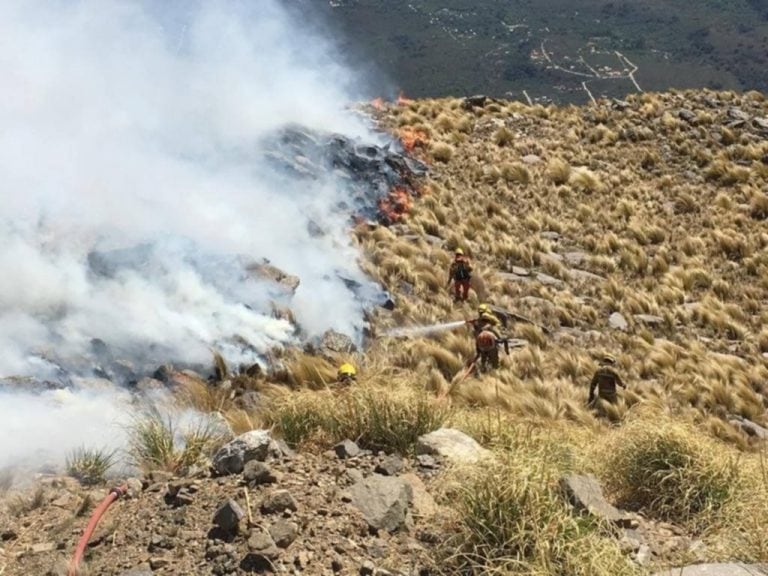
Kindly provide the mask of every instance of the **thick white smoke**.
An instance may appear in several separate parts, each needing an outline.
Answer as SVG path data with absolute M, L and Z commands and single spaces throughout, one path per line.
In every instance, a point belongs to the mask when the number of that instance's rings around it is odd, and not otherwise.
M 299 322 L 311 336 L 332 327 L 353 335 L 362 325 L 360 305 L 334 272 L 361 279 L 346 232 L 348 215 L 333 211 L 343 192 L 330 180 L 290 185 L 256 153 L 260 139 L 289 123 L 352 135 L 367 134 L 360 119 L 346 112 L 353 78 L 335 62 L 332 48 L 306 31 L 306 23 L 293 21 L 276 0 L 203 2 L 134 2 L 114 0 L 4 0 L 0 5 L 0 269 L 0 375 L 43 374 L 47 358 L 76 358 L 88 355 L 93 337 L 128 356 L 154 351 L 157 358 L 210 363 L 210 347 L 237 334 L 259 351 L 293 338 L 293 326 L 270 316 L 270 287 L 242 277 L 229 257 L 268 258 L 274 265 L 301 278 L 301 285 L 290 304 Z M 28 403 L 17 406 L 4 396 L 0 400 L 0 437 L 16 436 L 20 423 L 10 419 L 7 411 L 32 411 Z M 96 250 L 101 253 L 109 274 L 95 273 L 87 255 Z M 314 238 L 307 227 L 312 220 L 329 234 Z M 130 266 L 119 266 L 121 250 L 135 260 Z

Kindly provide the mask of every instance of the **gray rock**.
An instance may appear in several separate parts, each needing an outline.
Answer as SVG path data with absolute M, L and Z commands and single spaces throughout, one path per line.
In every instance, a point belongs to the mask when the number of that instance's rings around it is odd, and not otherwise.
M 257 530 L 252 533 L 248 540 L 248 548 L 251 553 L 258 554 L 267 559 L 274 559 L 279 555 L 279 551 L 274 540 L 270 535 L 270 534 L 260 530 Z
M 539 164 L 542 160 L 538 155 L 533 154 L 530 154 L 526 155 L 521 158 L 522 162 L 526 164 L 531 165 Z
M 524 276 L 519 275 L 512 273 L 497 272 L 496 274 L 501 280 L 509 282 L 525 283 L 529 283 L 531 280 L 531 278 Z
M 584 270 L 576 269 L 568 270 L 568 274 L 569 278 L 576 281 L 591 282 L 600 282 L 605 281 L 605 278 L 601 276 Z
M 682 109 L 678 111 L 678 117 L 690 124 L 695 124 L 697 119 L 696 114 L 690 110 L 686 109 Z
M 570 475 L 561 479 L 560 485 L 568 500 L 576 509 L 584 511 L 597 518 L 625 528 L 632 528 L 635 523 L 630 515 L 616 508 L 604 498 L 600 484 L 593 475 Z
M 738 121 L 746 121 L 750 118 L 748 114 L 742 110 L 736 107 L 729 107 L 727 111 L 727 115 L 730 119 Z
M 546 274 L 539 272 L 536 276 L 536 280 L 545 285 L 549 286 L 553 286 L 559 288 L 565 287 L 565 283 L 561 280 Z
M 217 510 L 213 518 L 213 523 L 221 529 L 224 533 L 231 534 L 238 531 L 240 521 L 245 517 L 245 513 L 240 505 L 236 501 L 229 499 Z
M 485 449 L 472 438 L 458 430 L 449 428 L 442 428 L 418 438 L 415 449 L 417 454 L 437 455 L 455 462 L 476 462 L 489 455 L 489 451 Z
M 332 359 L 339 354 L 346 355 L 356 351 L 357 347 L 349 336 L 333 330 L 327 330 L 321 337 L 317 348 L 317 353 L 327 359 Z
M 237 474 L 242 472 L 246 464 L 252 460 L 265 461 L 269 455 L 272 444 L 272 439 L 269 430 L 254 430 L 239 436 L 225 445 L 217 451 L 213 458 L 212 465 L 217 474 L 222 475 Z
M 614 329 L 622 331 L 626 331 L 628 328 L 628 324 L 626 318 L 622 314 L 618 312 L 613 312 L 610 316 L 608 320 L 609 326 Z
M 572 266 L 578 266 L 582 264 L 587 258 L 587 254 L 583 252 L 577 251 L 571 251 L 573 252 L 568 252 L 563 255 L 565 262 Z
M 461 105 L 463 110 L 471 110 L 477 107 L 484 107 L 487 101 L 488 101 L 488 97 L 484 95 L 476 95 L 472 96 L 466 97 L 463 100 Z
M 243 478 L 248 484 L 252 486 L 275 483 L 278 479 L 269 466 L 262 462 L 258 461 L 250 461 L 245 466 L 243 473 Z
M 347 439 L 343 441 L 336 445 L 333 449 L 338 457 L 342 459 L 354 458 L 359 455 L 361 451 L 355 442 Z
M 416 458 L 418 465 L 423 468 L 430 469 L 435 469 L 439 467 L 438 463 L 432 455 L 426 454 L 419 454 Z
M 269 534 L 279 548 L 286 548 L 295 541 L 298 536 L 299 527 L 296 523 L 284 520 L 280 520 L 269 527 Z
M 714 563 L 712 564 L 699 564 L 691 565 L 680 568 L 675 568 L 655 573 L 653 576 L 764 576 L 768 575 L 768 565 L 733 563 Z
M 400 473 L 403 469 L 404 463 L 401 457 L 393 455 L 386 458 L 375 467 L 375 472 L 387 476 L 394 476 Z
M 375 564 L 369 560 L 363 563 L 360 567 L 359 572 L 360 576 L 373 576 L 376 570 Z
M 413 497 L 412 489 L 409 483 L 399 478 L 374 475 L 352 486 L 349 491 L 352 505 L 361 511 L 370 528 L 375 531 L 384 530 L 391 532 L 398 530 L 405 523 L 407 511 Z
M 550 240 L 555 241 L 559 240 L 561 238 L 561 234 L 557 232 L 553 231 L 544 231 L 539 234 L 542 238 Z
M 277 490 L 268 495 L 263 502 L 261 506 L 262 513 L 267 514 L 281 513 L 287 510 L 297 511 L 297 504 L 295 500 L 288 490 Z
M 764 440 L 768 439 L 768 429 L 765 428 L 749 420 L 739 416 L 735 416 L 728 420 L 730 423 L 739 428 L 747 435 Z
M 120 574 L 119 576 L 153 576 L 153 572 L 151 568 L 147 567 L 141 567 L 137 568 L 134 568 Z
M 639 548 L 634 554 L 633 559 L 638 565 L 642 566 L 646 566 L 650 564 L 652 557 L 652 552 L 650 548 L 647 544 L 642 544 Z
M 530 276 L 530 272 L 527 268 L 517 266 L 513 266 L 512 269 L 512 273 L 518 276 L 525 277 L 526 277 Z
M 764 131 L 768 131 L 768 117 L 766 118 L 754 118 L 753 120 L 753 124 L 758 128 Z
M 141 480 L 137 478 L 129 478 L 126 482 L 126 494 L 127 498 L 132 499 L 139 498 L 143 490 L 143 484 Z
M 637 314 L 632 317 L 639 322 L 648 326 L 656 326 L 660 325 L 664 323 L 664 318 L 655 315 L 645 314 Z

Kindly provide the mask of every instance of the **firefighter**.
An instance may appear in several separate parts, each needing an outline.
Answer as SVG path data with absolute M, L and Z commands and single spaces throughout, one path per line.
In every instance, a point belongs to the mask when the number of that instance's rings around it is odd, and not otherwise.
M 472 266 L 468 257 L 464 255 L 464 251 L 460 248 L 455 249 L 455 258 L 451 264 L 449 272 L 448 285 L 453 281 L 454 283 L 454 297 L 456 301 L 467 301 L 472 275 Z
M 475 338 L 476 348 L 476 354 L 475 361 L 486 368 L 490 367 L 497 369 L 500 363 L 498 346 L 503 343 L 508 352 L 506 340 L 502 338 L 500 330 L 501 322 L 492 311 L 489 305 L 485 304 L 481 304 L 478 308 L 478 317 L 467 322 L 472 325 Z
M 590 383 L 588 405 L 594 406 L 598 397 L 599 398 L 613 405 L 617 400 L 617 386 L 626 389 L 625 385 L 615 370 L 616 361 L 614 357 L 606 354 L 601 359 L 599 368 L 595 373 Z M 597 389 L 597 397 L 595 394 L 595 389 Z
M 343 363 L 339 368 L 337 374 L 337 382 L 341 384 L 350 384 L 356 382 L 356 368 L 350 363 Z

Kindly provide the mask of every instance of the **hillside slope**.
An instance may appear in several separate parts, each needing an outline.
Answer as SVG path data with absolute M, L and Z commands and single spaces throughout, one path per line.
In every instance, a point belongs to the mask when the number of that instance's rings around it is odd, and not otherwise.
M 300 452 L 297 457 L 273 461 L 275 487 L 237 476 L 211 478 L 204 457 L 182 467 L 178 458 L 135 460 L 146 476 L 131 500 L 117 502 L 87 555 L 89 574 L 120 574 L 139 566 L 142 574 L 241 574 L 266 571 L 314 574 L 645 574 L 695 561 L 768 562 L 768 481 L 764 467 L 765 443 L 759 437 L 768 422 L 768 231 L 768 103 L 762 95 L 704 92 L 641 95 L 585 107 L 530 107 L 516 102 L 488 101 L 474 108 L 457 99 L 415 101 L 366 107 L 384 129 L 398 135 L 432 169 L 409 213 L 391 227 L 362 222 L 352 231 L 365 256 L 362 265 L 391 291 L 397 307 L 373 312 L 368 347 L 353 354 L 289 350 L 274 357 L 282 368 L 266 375 L 232 375 L 219 365 L 220 382 L 209 384 L 188 374 L 170 378 L 180 404 L 224 415 L 235 433 L 266 426 Z M 46 479 L 41 488 L 6 495 L 0 517 L 0 574 L 60 573 L 102 489 L 89 493 L 70 481 Z M 388 337 L 390 328 L 417 327 L 471 318 L 482 301 L 533 320 L 510 323 L 505 331 L 525 344 L 503 356 L 500 370 L 478 377 L 462 377 L 475 345 L 464 327 L 423 336 Z M 399 480 L 411 473 L 410 515 L 390 534 L 377 534 L 349 507 L 351 486 L 377 476 L 386 454 L 401 454 L 404 470 L 386 471 Z M 415 456 L 416 438 L 443 425 L 462 429 L 494 453 L 486 463 L 451 466 Z M 594 474 L 612 503 L 628 511 L 620 526 L 581 514 L 562 497 L 561 478 L 569 474 Z M 586 405 L 588 383 L 602 353 L 614 354 L 627 387 L 617 404 L 593 413 Z M 460 246 L 473 258 L 477 272 L 469 303 L 455 304 L 445 283 L 453 249 Z M 210 531 L 216 508 L 230 497 L 253 515 L 242 533 L 223 538 Z M 275 489 L 288 489 L 298 503 L 274 514 L 260 507 Z M 337 365 L 347 359 L 359 365 L 358 383 L 348 387 L 333 384 Z M 344 460 L 326 450 L 348 437 L 372 452 Z M 275 551 L 264 532 L 295 532 Z

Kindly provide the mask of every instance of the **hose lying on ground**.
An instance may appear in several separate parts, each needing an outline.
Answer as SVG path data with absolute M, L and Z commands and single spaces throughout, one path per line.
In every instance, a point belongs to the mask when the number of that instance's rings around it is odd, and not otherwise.
M 104 514 L 112 503 L 126 494 L 127 489 L 127 485 L 122 485 L 112 489 L 109 493 L 94 511 L 79 541 L 69 567 L 68 576 L 77 576 L 78 569 L 89 541 L 96 527 Z

